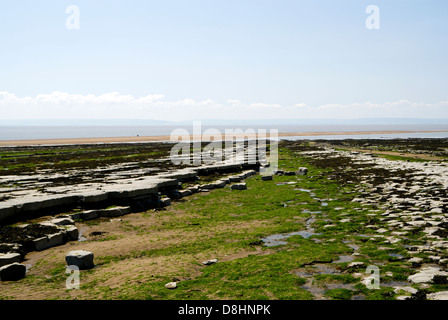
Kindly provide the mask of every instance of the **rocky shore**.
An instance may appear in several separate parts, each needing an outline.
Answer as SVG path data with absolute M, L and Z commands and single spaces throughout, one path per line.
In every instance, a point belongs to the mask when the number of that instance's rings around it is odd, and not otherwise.
M 206 194 L 215 189 L 228 190 L 243 197 L 246 192 L 254 192 L 248 199 L 242 198 L 231 205 L 228 231 L 245 233 L 231 222 L 243 216 L 251 226 L 264 220 L 271 231 L 284 222 L 286 233 L 268 233 L 257 239 L 246 240 L 250 248 L 258 247 L 256 254 L 263 256 L 275 255 L 302 248 L 304 257 L 316 250 L 316 257 L 333 246 L 339 250 L 338 258 L 312 258 L 301 266 L 292 268 L 286 272 L 306 281 L 299 287 L 312 293 L 316 299 L 325 299 L 333 292 L 351 299 L 363 299 L 365 288 L 377 280 L 382 288 L 393 288 L 389 291 L 381 290 L 379 297 L 403 300 L 448 300 L 448 167 L 445 140 L 429 141 L 422 140 L 407 143 L 401 140 L 387 141 L 284 141 L 280 143 L 281 167 L 272 175 L 257 175 L 263 162 L 249 165 L 245 162 L 192 166 L 169 166 L 163 156 L 146 162 L 129 162 L 126 154 L 121 163 L 50 170 L 0 175 L 0 218 L 0 268 L 5 280 L 13 281 L 23 278 L 29 270 L 25 257 L 31 252 L 42 252 L 69 243 L 87 243 L 95 253 L 101 240 L 105 231 L 94 227 L 87 242 L 81 225 L 97 220 L 99 225 L 120 235 L 121 250 L 126 250 L 127 228 L 112 229 L 112 224 L 136 213 L 147 217 L 149 212 L 161 212 L 174 203 L 173 216 L 179 219 L 177 202 L 194 195 Z M 199 235 L 192 228 L 208 221 L 213 231 L 220 220 L 215 221 L 218 205 L 206 210 L 199 223 L 197 211 L 208 205 L 198 197 L 192 197 L 200 204 L 185 225 L 194 240 Z M 182 226 L 185 222 L 168 220 L 162 215 L 150 219 L 133 217 L 147 228 L 153 228 L 152 224 Z M 341 283 L 328 282 L 323 287 L 316 286 L 315 281 L 329 275 L 345 281 Z M 257 204 L 257 198 L 288 198 L 291 191 L 290 200 L 278 203 Z M 217 259 L 207 256 L 202 261 L 212 261 L 218 266 L 228 259 L 226 254 Z M 212 201 L 229 202 L 223 193 Z M 244 200 L 249 209 L 236 214 Z M 398 160 L 388 158 L 392 152 L 402 154 Z M 378 279 L 369 274 L 366 270 L 378 270 Z M 168 288 L 174 295 L 179 286 L 176 279 L 176 286 Z M 260 211 L 254 220 L 249 219 L 252 211 Z M 417 157 L 423 154 L 435 160 L 424 160 Z M 288 166 L 294 158 L 300 165 Z M 277 216 L 285 213 L 286 220 Z M 172 230 L 167 228 L 168 240 Z M 234 260 L 242 256 L 236 253 Z M 333 198 L 324 198 L 331 193 Z M 87 251 L 90 258 L 94 253 Z
M 24 278 L 26 269 L 18 268 L 16 264 L 24 260 L 27 252 L 40 251 L 72 241 L 80 240 L 81 235 L 74 221 L 88 221 L 93 219 L 118 217 L 135 212 L 140 212 L 150 209 L 158 210 L 170 205 L 172 199 L 180 199 L 201 191 L 208 191 L 231 184 L 233 189 L 244 190 L 245 184 L 239 182 L 255 174 L 260 166 L 260 162 L 249 163 L 243 158 L 238 161 L 217 161 L 213 164 L 186 167 L 182 165 L 165 165 L 164 169 L 156 168 L 142 168 L 141 163 L 126 162 L 116 165 L 84 169 L 74 168 L 61 173 L 57 170 L 47 170 L 37 173 L 0 176 L 0 185 L 9 186 L 0 190 L 3 195 L 0 202 L 0 223 L 5 226 L 0 225 L 0 269 L 0 278 L 7 279 Z M 156 163 L 170 163 L 168 158 L 156 159 Z M 44 217 L 54 215 L 54 219 L 39 221 Z M 16 224 L 30 219 L 34 223 Z M 10 273 L 20 275 L 10 277 Z M 16 226 L 9 226 L 13 222 Z
M 448 238 L 448 163 L 441 161 L 412 162 L 408 161 L 393 161 L 380 157 L 369 152 L 345 151 L 337 150 L 338 146 L 334 147 L 325 146 L 316 148 L 317 150 L 300 152 L 314 164 L 323 167 L 334 169 L 334 173 L 329 175 L 328 179 L 335 179 L 343 184 L 356 184 L 355 190 L 359 195 L 351 200 L 364 206 L 372 206 L 378 208 L 367 213 L 369 223 L 359 227 L 359 231 L 368 239 L 378 243 L 382 250 L 391 250 L 399 247 L 404 249 L 408 254 L 396 254 L 394 258 L 408 264 L 415 269 L 415 273 L 406 278 L 410 284 L 416 284 L 419 289 L 429 288 L 429 284 L 447 284 Z M 431 299 L 448 299 L 448 290 L 427 297 Z M 407 286 L 396 286 L 397 292 L 406 291 L 416 294 L 418 290 Z M 352 221 L 349 219 L 341 219 L 325 226 L 329 228 Z M 406 299 L 410 296 L 403 296 L 398 299 Z

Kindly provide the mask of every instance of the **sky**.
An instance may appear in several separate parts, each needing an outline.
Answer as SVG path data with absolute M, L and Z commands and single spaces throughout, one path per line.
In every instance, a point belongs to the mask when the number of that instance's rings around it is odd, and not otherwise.
M 15 119 L 147 119 L 166 120 L 213 119 L 404 118 L 448 118 L 448 2 L 437 0 L 213 0 L 69 0 L 0 0 L 0 120 Z M 375 6 L 376 11 L 365 11 L 371 5 Z M 366 21 L 378 28 L 367 28 Z

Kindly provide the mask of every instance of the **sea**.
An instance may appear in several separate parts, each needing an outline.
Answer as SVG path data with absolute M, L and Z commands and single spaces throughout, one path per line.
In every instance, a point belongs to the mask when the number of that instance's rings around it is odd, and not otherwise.
M 249 129 L 259 132 L 265 129 L 269 137 L 270 130 L 278 130 L 278 132 L 291 133 L 300 133 L 305 135 L 296 136 L 280 137 L 280 139 L 297 140 L 307 140 L 326 139 L 330 140 L 343 139 L 368 139 L 421 138 L 448 138 L 448 124 L 382 125 L 373 125 L 369 124 L 361 125 L 282 125 L 276 124 L 274 125 L 268 125 L 248 126 L 240 125 L 234 126 L 230 125 L 222 126 L 201 126 L 201 133 L 205 133 L 206 130 L 213 129 L 224 135 L 227 130 L 242 130 L 243 132 Z M 186 132 L 193 134 L 193 125 L 109 125 L 92 126 L 88 126 L 0 126 L 0 140 L 23 140 L 46 139 L 122 137 L 151 136 L 165 135 L 169 136 L 177 129 L 182 129 Z M 386 131 L 412 131 L 409 133 L 380 133 Z M 306 135 L 306 133 L 315 133 L 317 132 L 324 133 L 328 132 L 328 134 L 320 135 Z M 356 132 L 376 132 L 371 134 L 353 134 Z M 342 132 L 345 134 L 331 135 L 336 132 Z M 441 131 L 439 132 L 418 132 L 420 131 Z

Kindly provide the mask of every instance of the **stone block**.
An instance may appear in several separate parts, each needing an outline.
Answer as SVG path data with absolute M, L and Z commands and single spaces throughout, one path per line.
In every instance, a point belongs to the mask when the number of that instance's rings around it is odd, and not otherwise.
M 82 212 L 78 212 L 76 213 L 75 213 L 68 215 L 69 218 L 73 220 L 78 220 L 83 219 L 83 214 Z
M 193 193 L 191 194 L 193 194 L 198 192 L 199 190 L 199 186 L 193 186 L 186 189 L 189 190 Z
M 65 258 L 67 265 L 73 265 L 79 268 L 80 270 L 93 268 L 94 266 L 94 254 L 91 252 L 83 250 L 77 250 L 67 253 L 67 254 Z
M 35 249 L 38 251 L 44 250 L 55 246 L 62 245 L 64 242 L 64 236 L 62 231 L 57 233 L 49 235 L 33 240 L 34 246 L 35 244 Z
M 22 244 L 14 243 L 0 243 L 0 249 L 1 249 L 3 253 L 18 253 L 23 257 L 25 254 L 25 252 Z
M 210 265 L 217 263 L 218 263 L 219 260 L 217 259 L 211 259 L 209 260 L 203 261 L 202 264 L 207 266 Z
M 235 182 L 240 182 L 241 180 L 242 179 L 238 176 L 232 176 L 228 177 L 230 183 Z
M 85 220 L 91 220 L 96 219 L 100 217 L 100 214 L 98 210 L 87 210 L 82 213 L 82 219 Z
M 171 199 L 167 197 L 163 197 L 165 198 L 161 198 L 159 201 L 159 203 L 160 207 L 164 207 L 172 205 L 171 204 Z
M 100 210 L 99 213 L 101 217 L 116 217 L 125 215 L 131 213 L 131 208 L 129 207 L 114 207 L 108 209 Z
M 16 262 L 11 264 L 4 266 L 0 268 L 0 277 L 1 281 L 16 281 L 21 279 L 25 277 L 26 273 L 26 266 L 22 264 Z
M 181 198 L 192 195 L 192 192 L 190 190 L 186 189 L 184 190 L 179 190 L 177 191 L 179 198 Z
M 227 181 L 222 180 L 218 180 L 220 181 L 217 181 L 213 183 L 216 189 L 217 188 L 224 188 L 227 183 L 225 182 Z
M 19 263 L 21 260 L 21 255 L 18 253 L 8 253 L 4 254 L 0 254 L 0 267 L 14 263 Z
M 165 288 L 170 289 L 176 289 L 177 287 L 177 283 L 175 282 L 170 282 L 166 284 L 165 283 Z
M 75 223 L 73 219 L 69 218 L 58 218 L 50 220 L 50 224 L 51 223 L 58 226 L 70 225 L 74 225 Z
M 247 187 L 246 183 L 240 183 L 236 184 L 233 184 L 231 187 L 232 190 L 246 190 L 247 188 Z
M 64 226 L 60 227 L 60 228 L 66 236 L 66 239 L 69 241 L 74 241 L 78 240 L 79 236 L 79 231 L 77 227 L 75 226 L 70 225 L 68 226 Z

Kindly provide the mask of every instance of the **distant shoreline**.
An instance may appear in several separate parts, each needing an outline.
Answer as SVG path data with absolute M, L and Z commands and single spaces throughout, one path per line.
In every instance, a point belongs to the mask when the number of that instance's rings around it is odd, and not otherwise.
M 140 136 L 118 137 L 103 137 L 81 138 L 42 139 L 10 140 L 0 140 L 0 147 L 27 146 L 60 145 L 89 144 L 115 143 L 158 142 L 178 142 L 176 141 L 170 141 L 170 135 L 155 135 L 153 136 Z M 279 132 L 277 137 L 310 136 L 320 136 L 343 135 L 358 135 L 381 134 L 395 134 L 418 133 L 427 133 L 448 132 L 443 130 L 435 131 L 413 131 L 409 130 L 407 131 L 358 131 L 350 132 L 352 131 L 338 132 Z M 244 134 L 236 137 L 256 138 L 256 135 L 246 135 Z M 269 130 L 267 130 L 267 136 L 269 139 Z M 194 137 L 189 137 L 193 140 L 198 140 Z M 224 133 L 221 134 L 224 138 Z

